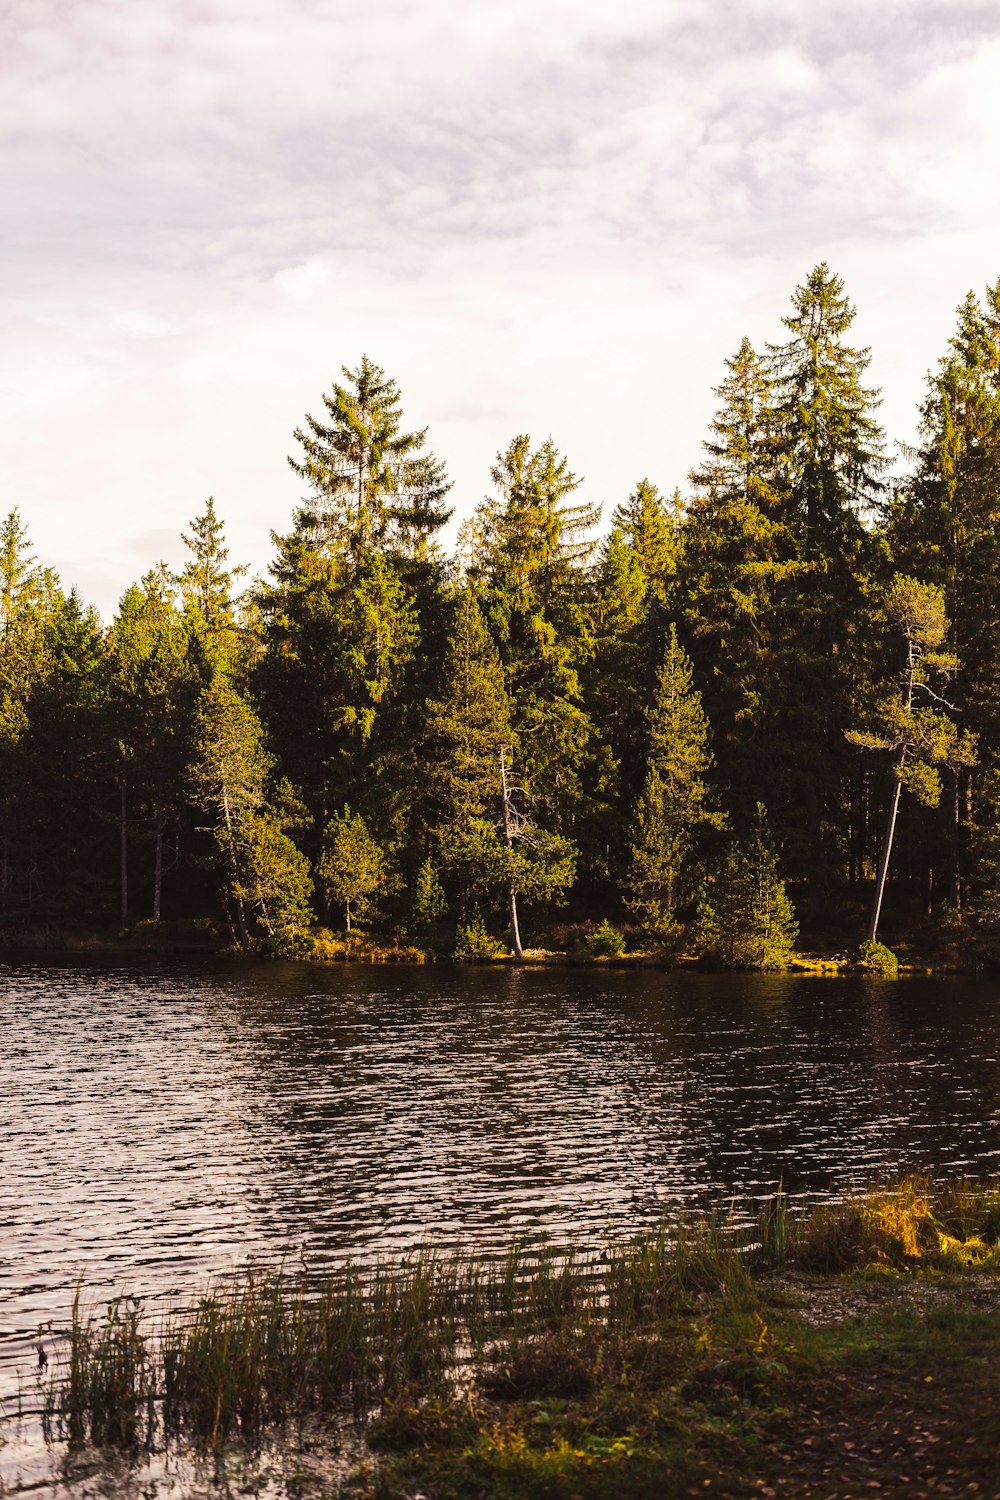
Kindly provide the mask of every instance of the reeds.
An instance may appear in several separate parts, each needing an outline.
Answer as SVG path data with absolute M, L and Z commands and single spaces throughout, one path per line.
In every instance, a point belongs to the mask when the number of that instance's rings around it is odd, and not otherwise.
M 791 1267 L 834 1273 L 872 1264 L 899 1268 L 984 1266 L 1000 1270 L 1000 1188 L 959 1182 L 936 1188 L 922 1178 L 909 1178 L 895 1185 L 795 1212 L 782 1192 L 763 1205 L 756 1224 L 733 1212 L 677 1221 L 632 1241 L 582 1251 L 548 1244 L 512 1245 L 499 1256 L 421 1253 L 396 1264 L 344 1268 L 317 1282 L 281 1267 L 251 1267 L 211 1287 L 195 1306 L 145 1320 L 138 1299 L 120 1297 L 102 1314 L 86 1314 L 77 1295 L 65 1354 L 57 1363 L 48 1398 L 48 1422 L 73 1444 L 152 1445 L 160 1436 L 185 1435 L 216 1444 L 234 1432 L 249 1437 L 308 1414 L 350 1410 L 357 1421 L 405 1391 L 443 1389 L 459 1368 L 499 1341 L 522 1346 L 599 1329 L 629 1337 L 650 1332 L 683 1309 L 727 1303 L 739 1311 L 754 1307 L 760 1273 Z

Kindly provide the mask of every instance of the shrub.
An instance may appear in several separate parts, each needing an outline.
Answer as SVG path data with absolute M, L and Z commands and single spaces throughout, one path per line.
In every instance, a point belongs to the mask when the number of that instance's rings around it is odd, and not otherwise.
M 461 962 L 484 962 L 499 956 L 500 949 L 495 939 L 489 935 L 478 909 L 473 914 L 469 923 L 458 927 L 454 952 L 455 959 Z
M 873 940 L 866 940 L 860 947 L 856 961 L 858 967 L 873 975 L 883 978 L 896 978 L 898 973 L 898 959 L 894 952 L 880 942 Z
M 625 940 L 623 934 L 604 919 L 594 931 L 585 937 L 581 946 L 584 953 L 590 957 L 617 957 L 625 952 Z

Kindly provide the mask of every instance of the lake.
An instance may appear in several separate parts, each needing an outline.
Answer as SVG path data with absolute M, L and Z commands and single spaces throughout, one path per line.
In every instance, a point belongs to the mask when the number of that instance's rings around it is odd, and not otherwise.
M 398 1255 L 424 1244 L 489 1246 L 526 1233 L 566 1241 L 634 1230 L 681 1206 L 763 1198 L 782 1183 L 794 1194 L 819 1194 L 911 1166 L 940 1174 L 1000 1171 L 1000 985 L 982 981 L 911 979 L 895 983 L 802 976 L 741 976 L 600 969 L 375 968 L 301 965 L 128 966 L 69 962 L 0 966 L 0 1398 L 11 1399 L 40 1325 L 63 1326 L 78 1282 L 99 1298 L 125 1288 L 154 1299 L 192 1293 L 209 1275 L 251 1257 L 289 1256 L 317 1269 L 344 1258 Z

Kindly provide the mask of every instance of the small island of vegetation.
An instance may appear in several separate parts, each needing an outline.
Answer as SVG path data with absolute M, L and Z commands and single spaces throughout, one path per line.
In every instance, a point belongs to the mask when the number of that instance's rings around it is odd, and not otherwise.
M 518 435 L 495 458 L 491 492 L 463 527 L 453 556 L 439 542 L 450 484 L 423 431 L 407 431 L 397 384 L 366 357 L 297 430 L 292 463 L 306 494 L 289 530 L 275 536 L 270 576 L 242 588 L 212 499 L 187 531 L 188 563 L 176 574 L 160 563 L 126 591 L 109 626 L 32 557 L 25 522 L 14 510 L 0 531 L 0 941 L 11 947 L 98 943 L 210 947 L 297 957 L 515 959 L 556 952 L 573 961 L 703 961 L 731 967 L 786 967 L 801 946 L 891 975 L 897 956 L 878 940 L 884 910 L 893 947 L 918 964 L 994 963 L 1000 934 L 1000 659 L 996 626 L 1000 596 L 1000 285 L 961 303 L 956 334 L 928 385 L 913 462 L 893 478 L 863 350 L 848 342 L 854 312 L 839 278 L 823 263 L 795 291 L 782 340 L 758 353 L 745 338 L 727 363 L 703 460 L 682 496 L 641 479 L 596 542 L 599 509 L 554 443 Z M 607 417 L 630 443 L 627 412 L 609 396 Z

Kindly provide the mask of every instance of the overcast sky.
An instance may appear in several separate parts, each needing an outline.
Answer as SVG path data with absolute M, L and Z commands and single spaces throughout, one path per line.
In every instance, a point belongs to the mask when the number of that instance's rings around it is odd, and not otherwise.
M 271 528 L 286 528 L 301 487 L 286 463 L 294 428 L 346 365 L 366 352 L 401 383 L 406 415 L 449 466 L 459 515 L 481 499 L 494 453 L 519 431 L 554 439 L 607 515 L 644 474 L 670 491 L 697 461 L 723 363 L 745 333 L 758 343 L 779 337 L 791 290 L 821 258 L 845 276 L 892 438 L 910 440 L 925 374 L 944 349 L 961 296 L 1000 277 L 1000 6 L 992 0 L 623 0 L 248 0 L 0 0 L 0 188 L 4 210 L 0 296 L 0 508 L 21 507 L 40 557 L 109 615 L 125 586 L 158 559 L 180 560 L 179 531 L 212 492 L 226 520 L 234 557 L 265 569 Z

